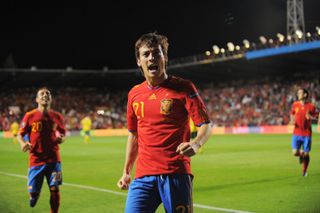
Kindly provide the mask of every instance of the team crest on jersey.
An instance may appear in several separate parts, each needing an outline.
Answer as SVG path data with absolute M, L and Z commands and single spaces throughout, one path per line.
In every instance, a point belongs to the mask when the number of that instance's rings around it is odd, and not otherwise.
M 160 113 L 166 115 L 170 114 L 172 110 L 173 104 L 173 99 L 162 99 L 161 102 Z

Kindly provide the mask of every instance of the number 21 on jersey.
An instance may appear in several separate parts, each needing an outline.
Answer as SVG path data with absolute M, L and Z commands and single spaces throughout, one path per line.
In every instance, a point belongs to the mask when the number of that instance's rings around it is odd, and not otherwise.
M 138 119 L 143 118 L 144 118 L 144 102 L 142 101 L 138 102 L 133 102 L 133 106 L 135 114 L 136 115 Z

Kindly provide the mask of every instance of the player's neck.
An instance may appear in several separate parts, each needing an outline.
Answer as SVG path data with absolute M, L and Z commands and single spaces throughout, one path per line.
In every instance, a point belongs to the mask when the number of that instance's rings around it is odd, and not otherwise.
M 160 76 L 155 78 L 146 78 L 146 80 L 148 84 L 149 85 L 153 87 L 158 86 L 169 77 L 168 76 L 166 73 L 162 73 L 164 74 Z
M 301 102 L 300 103 L 303 105 L 307 102 L 305 101 L 307 100 L 303 99 L 299 101 Z
M 50 107 L 48 104 L 48 106 L 38 105 L 38 111 L 39 111 L 43 113 L 45 113 L 49 111 Z

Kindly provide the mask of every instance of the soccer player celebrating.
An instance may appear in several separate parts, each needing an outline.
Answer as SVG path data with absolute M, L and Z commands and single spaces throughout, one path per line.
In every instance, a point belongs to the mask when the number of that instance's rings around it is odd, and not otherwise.
M 198 149 L 207 141 L 211 131 L 210 122 L 204 104 L 192 82 L 166 73 L 168 58 L 168 38 L 156 33 L 149 33 L 141 36 L 137 41 L 135 45 L 136 61 L 146 80 L 142 83 L 132 88 L 128 95 L 127 114 L 127 119 L 129 134 L 127 143 L 125 163 L 122 176 L 117 184 L 120 189 L 129 189 L 126 203 L 125 212 L 154 212 L 162 202 L 166 212 L 193 212 L 192 191 L 192 177 L 190 165 L 190 157 L 196 154 Z M 199 128 L 197 137 L 190 141 L 189 116 Z M 131 172 L 137 158 L 135 178 L 131 183 Z
M 292 149 L 293 155 L 299 157 L 299 161 L 302 165 L 302 175 L 307 177 L 307 169 L 309 164 L 310 158 L 309 153 L 311 149 L 311 145 L 312 141 L 311 139 L 312 133 L 312 120 L 316 120 L 317 115 L 315 105 L 307 101 L 308 97 L 308 91 L 302 88 L 297 91 L 297 95 L 298 101 L 294 102 L 292 106 L 291 113 L 291 124 L 294 125 L 294 130 L 292 140 Z M 319 117 L 318 124 L 320 123 L 320 119 Z
M 28 188 L 30 195 L 30 206 L 34 208 L 40 195 L 44 177 L 46 177 L 50 192 L 50 199 L 51 213 L 55 213 L 58 212 L 60 201 L 59 185 L 62 183 L 61 162 L 59 150 L 59 146 L 64 140 L 64 136 L 66 132 L 62 115 L 61 114 L 50 109 L 52 99 L 50 91 L 46 88 L 40 88 L 37 93 L 36 100 L 38 108 L 26 113 L 21 123 L 18 139 L 23 152 L 29 151 L 29 163 L 28 184 Z M 26 137 L 29 141 L 24 141 Z M 28 137 L 23 136 L 28 135 Z

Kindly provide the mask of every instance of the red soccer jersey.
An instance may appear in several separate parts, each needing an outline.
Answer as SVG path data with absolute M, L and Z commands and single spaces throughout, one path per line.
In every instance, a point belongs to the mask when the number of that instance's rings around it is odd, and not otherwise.
M 177 147 L 180 143 L 190 141 L 189 114 L 196 125 L 199 126 L 204 123 L 209 123 L 209 119 L 204 104 L 192 82 L 173 76 L 169 76 L 160 86 L 151 88 L 146 81 L 132 88 L 128 96 L 127 114 L 128 128 L 129 131 L 137 131 L 138 137 L 138 155 L 135 178 L 137 178 L 149 175 L 170 174 L 174 173 L 183 174 L 191 174 L 190 162 L 190 158 L 181 155 L 176 152 Z
M 21 124 L 19 133 L 22 137 L 28 133 L 32 147 L 29 153 L 29 167 L 38 166 L 47 163 L 55 162 L 59 162 L 62 160 L 60 158 L 59 147 L 56 141 L 56 130 L 61 134 L 65 134 L 66 132 L 62 115 L 59 113 L 51 110 L 47 113 L 43 113 L 36 109 L 26 113 Z
M 308 120 L 306 117 L 307 112 L 309 112 L 311 116 L 316 116 L 316 111 L 315 107 L 312 103 L 308 102 L 307 101 L 304 105 L 299 101 L 295 101 L 292 106 L 291 113 L 295 117 L 294 130 L 293 134 L 295 135 L 302 136 L 311 136 L 312 132 L 311 119 Z

